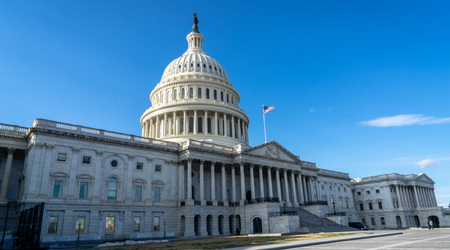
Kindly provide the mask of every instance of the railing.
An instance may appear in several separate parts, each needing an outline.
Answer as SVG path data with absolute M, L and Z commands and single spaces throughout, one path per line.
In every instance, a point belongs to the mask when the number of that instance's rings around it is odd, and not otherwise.
M 300 205 L 304 206 L 320 205 L 328 205 L 328 202 L 326 201 L 309 201 L 304 203 Z
M 14 132 L 18 134 L 26 134 L 28 132 L 28 128 L 24 127 L 17 126 L 13 125 L 4 124 L 0 123 L 0 131 Z
M 344 212 L 339 212 L 335 213 L 327 213 L 326 212 L 325 217 L 342 216 L 346 216 L 346 213 Z
M 236 150 L 232 147 L 225 146 L 211 143 L 207 142 L 198 141 L 189 139 L 181 143 L 182 145 L 182 147 L 197 146 L 203 147 L 206 148 L 219 150 L 226 151 L 232 153 L 236 152 L 234 151 Z
M 33 128 L 45 128 L 62 130 L 66 130 L 77 133 L 84 134 L 94 135 L 106 138 L 125 140 L 141 143 L 157 145 L 162 145 L 177 150 L 179 149 L 179 144 L 177 143 L 170 142 L 159 140 L 154 139 L 146 137 L 142 137 L 129 134 L 126 134 L 115 132 L 98 129 L 86 127 L 64 123 L 48 120 L 40 119 L 36 119 L 33 125 Z M 21 128 L 21 131 L 27 132 L 27 128 Z M 3 128 L 0 123 L 0 130 L 4 129 Z
M 295 211 L 291 211 L 287 212 L 275 212 L 269 213 L 269 217 L 284 216 L 288 215 L 289 216 L 296 216 L 299 214 Z
M 277 197 L 273 198 L 267 197 L 261 197 L 263 198 L 259 198 L 250 200 L 245 200 L 245 204 L 247 205 L 248 204 L 254 204 L 268 202 L 279 202 L 279 198 Z
M 194 200 L 194 205 L 201 205 L 201 201 L 199 200 Z

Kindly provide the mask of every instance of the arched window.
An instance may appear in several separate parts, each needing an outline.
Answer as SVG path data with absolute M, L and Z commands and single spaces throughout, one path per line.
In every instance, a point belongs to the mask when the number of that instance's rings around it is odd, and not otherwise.
M 181 90 L 181 98 L 184 99 L 185 97 L 185 90 L 183 87 Z
M 203 121 L 202 117 L 198 117 L 197 120 L 198 118 L 197 125 L 198 129 L 198 133 L 203 133 Z
M 206 99 L 210 99 L 210 95 L 209 88 L 207 88 L 206 91 Z
M 189 120 L 189 133 L 193 133 L 193 124 L 194 120 L 193 122 L 193 117 L 190 117 Z
M 217 100 L 217 90 L 214 90 L 214 100 Z
M 207 133 L 212 133 L 211 120 L 211 118 L 208 118 L 207 123 Z
M 107 199 L 110 200 L 117 200 L 117 185 L 118 181 L 116 177 L 112 177 L 108 180 L 107 195 Z
M 197 93 L 197 98 L 202 98 L 202 92 L 201 88 L 198 88 Z
M 194 96 L 193 92 L 193 88 L 190 88 L 189 91 L 189 98 L 193 98 L 193 94 Z
M 232 137 L 232 125 L 231 121 L 227 122 L 229 123 L 228 126 L 228 136 L 231 137 Z
M 222 91 L 221 93 L 221 100 L 223 103 L 224 99 L 224 95 Z
M 177 89 L 174 89 L 173 95 L 173 99 L 176 100 L 177 98 Z
M 229 94 L 227 92 L 226 97 L 227 103 L 229 103 Z
M 184 133 L 184 120 L 182 117 L 180 120 L 180 127 L 179 125 L 180 130 L 180 134 Z

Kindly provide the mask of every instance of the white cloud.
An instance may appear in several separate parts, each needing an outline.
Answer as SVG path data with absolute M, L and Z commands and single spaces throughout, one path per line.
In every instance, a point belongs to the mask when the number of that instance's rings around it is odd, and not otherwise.
M 437 162 L 432 159 L 425 159 L 418 162 L 416 162 L 416 164 L 420 169 L 431 168 L 437 168 L 444 167 L 444 164 Z
M 313 113 L 316 112 L 316 109 L 312 108 L 308 109 L 308 113 L 309 112 Z
M 413 125 L 426 125 L 435 124 L 450 123 L 450 117 L 444 118 L 437 118 L 423 115 L 419 114 L 402 114 L 404 115 L 399 115 L 387 117 L 382 117 L 375 119 L 367 121 L 358 122 L 359 125 L 375 127 L 393 127 Z

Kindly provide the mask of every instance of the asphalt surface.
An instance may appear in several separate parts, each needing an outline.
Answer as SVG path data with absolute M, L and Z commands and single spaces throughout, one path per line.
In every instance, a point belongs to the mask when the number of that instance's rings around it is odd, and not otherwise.
M 450 228 L 444 229 L 436 229 L 432 230 L 424 229 L 392 230 L 377 230 L 365 232 L 362 234 L 319 239 L 288 242 L 276 244 L 263 245 L 247 247 L 232 248 L 227 250 L 281 249 L 322 250 L 346 250 L 359 249 L 382 250 L 388 249 L 389 250 L 430 249 L 450 249 Z

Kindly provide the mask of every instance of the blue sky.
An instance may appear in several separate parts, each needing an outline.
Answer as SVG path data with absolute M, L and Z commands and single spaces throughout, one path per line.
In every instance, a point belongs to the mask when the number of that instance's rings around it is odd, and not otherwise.
M 165 67 L 188 48 L 185 37 L 191 30 L 193 12 L 198 14 L 200 31 L 205 37 L 204 50 L 225 68 L 232 83 L 241 94 L 241 106 L 250 117 L 250 143 L 255 146 L 264 142 L 261 104 L 276 106 L 266 116 L 268 141 L 275 140 L 304 160 L 317 163 L 317 167 L 350 173 L 351 178 L 389 173 L 425 173 L 434 180 L 438 203 L 447 206 L 450 201 L 450 110 L 450 34 L 449 1 L 172 1 L 70 1 L 7 1 L 0 1 L 0 123 L 30 126 L 35 118 L 42 118 L 137 135 L 141 133 L 139 118 L 150 105 L 148 95 L 159 81 Z

